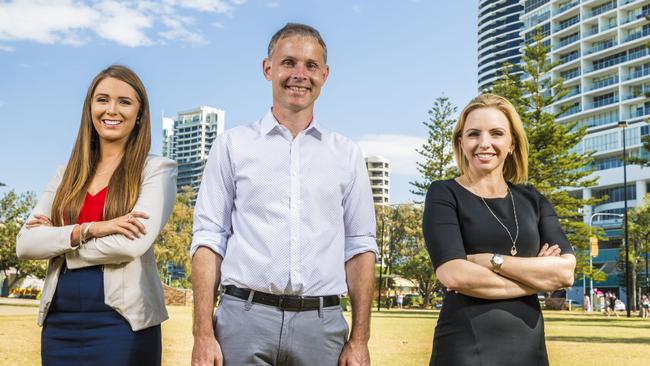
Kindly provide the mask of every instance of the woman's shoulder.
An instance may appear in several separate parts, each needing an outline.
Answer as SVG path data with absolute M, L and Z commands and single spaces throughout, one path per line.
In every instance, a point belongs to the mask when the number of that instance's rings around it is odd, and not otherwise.
M 172 174 L 176 174 L 177 170 L 177 162 L 171 159 L 157 155 L 149 154 L 146 161 L 144 171 L 145 176 L 150 174 L 154 174 L 161 171 L 167 171 Z
M 427 200 L 436 199 L 443 199 L 448 200 L 453 198 L 458 187 L 458 183 L 453 179 L 447 179 L 445 180 L 441 180 L 433 181 L 430 185 L 427 191 Z

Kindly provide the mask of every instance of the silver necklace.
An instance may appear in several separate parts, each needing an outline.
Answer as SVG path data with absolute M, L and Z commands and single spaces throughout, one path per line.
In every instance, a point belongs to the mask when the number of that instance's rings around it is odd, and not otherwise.
M 483 197 L 479 195 L 479 196 L 492 215 L 506 231 L 512 243 L 512 246 L 510 252 L 513 257 L 517 254 L 516 241 L 518 240 L 519 232 L 519 228 L 518 221 L 514 199 L 514 197 L 508 186 L 507 192 L 511 199 L 513 207 L 513 211 L 516 228 L 516 232 L 514 240 L 511 233 L 504 223 L 499 219 L 487 203 Z

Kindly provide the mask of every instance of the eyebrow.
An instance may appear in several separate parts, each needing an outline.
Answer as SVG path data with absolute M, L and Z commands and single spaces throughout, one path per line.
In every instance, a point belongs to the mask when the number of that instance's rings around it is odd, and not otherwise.
M 95 98 L 101 96 L 109 97 L 111 96 L 105 93 L 98 93 L 93 97 Z M 127 99 L 131 101 L 133 101 L 133 99 L 127 96 L 119 96 L 118 99 Z

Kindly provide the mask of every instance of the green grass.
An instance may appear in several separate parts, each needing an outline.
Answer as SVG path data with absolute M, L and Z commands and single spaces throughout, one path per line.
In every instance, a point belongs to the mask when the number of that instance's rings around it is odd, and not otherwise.
M 647 363 L 650 352 L 650 321 L 636 318 L 609 318 L 599 315 L 585 315 L 581 313 L 555 312 L 545 312 L 547 344 L 551 365 L 642 365 Z M 370 350 L 373 365 L 427 365 L 438 312 L 409 310 L 399 311 L 383 311 L 373 314 Z M 36 308 L 29 309 L 0 305 L 0 365 L 36 365 L 40 364 L 39 349 L 40 328 L 35 325 Z M 189 365 L 192 344 L 191 329 L 191 309 L 187 307 L 173 307 L 169 308 L 171 319 L 163 324 L 163 365 Z

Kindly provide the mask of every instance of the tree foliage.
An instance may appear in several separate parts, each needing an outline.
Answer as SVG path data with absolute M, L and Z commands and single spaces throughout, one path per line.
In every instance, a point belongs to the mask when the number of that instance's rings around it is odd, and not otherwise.
M 418 291 L 423 298 L 423 306 L 428 306 L 433 293 L 440 288 L 438 283 L 427 252 L 425 248 L 421 227 L 422 219 L 422 205 L 407 203 L 393 206 L 378 206 L 378 232 L 380 236 L 380 246 L 382 227 L 384 231 L 384 259 L 386 263 L 384 273 L 396 274 L 410 281 L 417 287 Z
M 181 191 L 177 196 L 175 205 L 171 215 L 167 223 L 159 235 L 155 242 L 154 251 L 159 272 L 165 276 L 167 275 L 167 264 L 172 263 L 176 265 L 180 265 L 184 268 L 186 275 L 189 275 L 191 270 L 191 262 L 189 256 L 189 248 L 191 243 L 193 219 L 193 212 L 192 201 L 194 197 L 194 193 L 190 186 L 184 186 Z
M 421 148 L 416 150 L 424 159 L 424 162 L 417 162 L 418 170 L 423 180 L 410 182 L 414 188 L 410 192 L 419 196 L 425 196 L 428 189 L 432 181 L 436 180 L 453 178 L 458 175 L 458 171 L 453 162 L 454 157 L 452 152 L 453 140 L 453 130 L 456 120 L 453 115 L 457 112 L 457 107 L 453 106 L 448 98 L 442 96 L 435 99 L 433 106 L 428 112 L 430 120 L 421 122 L 428 128 L 428 137 L 426 142 Z
M 643 271 L 645 262 L 645 256 L 650 249 L 650 195 L 646 195 L 644 202 L 628 212 L 628 224 L 629 254 L 628 258 L 630 270 L 631 291 L 630 295 L 633 302 L 632 309 L 635 309 L 636 301 L 633 300 L 636 298 L 637 281 L 640 277 L 645 280 L 645 275 Z M 625 274 L 625 250 L 621 250 L 617 264 L 618 273 Z M 619 277 L 621 286 L 625 286 L 625 275 Z
M 45 278 L 46 261 L 28 260 L 18 260 L 16 253 L 16 238 L 23 224 L 29 215 L 35 203 L 35 195 L 32 193 L 17 194 L 12 190 L 3 195 L 0 201 L 0 269 L 7 278 L 10 271 L 15 271 L 15 275 L 10 279 L 9 288 L 13 287 L 15 283 L 24 278 L 31 275 L 40 278 Z
M 551 78 L 551 71 L 559 62 L 549 62 L 548 54 L 549 48 L 543 45 L 540 32 L 534 43 L 526 45 L 523 50 L 522 63 L 519 67 L 523 72 L 524 78 L 519 77 L 523 74 L 513 72 L 515 67 L 508 65 L 504 68 L 502 78 L 493 85 L 492 92 L 510 100 L 518 111 L 524 125 L 529 142 L 529 183 L 544 195 L 554 207 L 564 230 L 573 246 L 584 250 L 575 252 L 579 263 L 576 267 L 576 277 L 590 276 L 596 273 L 588 265 L 588 249 L 590 228 L 583 220 L 581 209 L 585 206 L 593 206 L 601 200 L 594 198 L 583 198 L 578 194 L 569 193 L 571 188 L 580 189 L 597 185 L 598 177 L 590 174 L 594 171 L 591 167 L 593 151 L 581 152 L 578 145 L 587 133 L 587 126 L 579 126 L 577 120 L 559 123 L 555 120 L 568 110 L 569 106 L 562 106 L 557 113 L 552 112 L 551 106 L 559 102 L 568 93 L 561 78 Z M 601 232 L 594 228 L 593 232 Z

